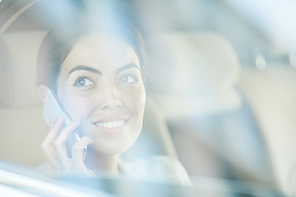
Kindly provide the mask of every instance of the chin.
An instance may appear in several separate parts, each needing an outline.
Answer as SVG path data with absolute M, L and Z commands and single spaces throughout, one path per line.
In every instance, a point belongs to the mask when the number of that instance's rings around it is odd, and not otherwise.
M 118 155 L 123 153 L 128 150 L 131 146 L 125 147 L 119 146 L 121 147 L 107 146 L 103 146 L 105 147 L 99 146 L 94 146 L 96 147 L 92 147 L 96 150 L 94 151 L 102 155 Z
M 137 138 L 136 139 L 132 139 L 124 140 L 123 139 L 114 141 L 107 141 L 107 140 L 103 142 L 96 142 L 93 147 L 96 152 L 103 155 L 116 155 L 121 154 L 125 152 L 133 145 Z

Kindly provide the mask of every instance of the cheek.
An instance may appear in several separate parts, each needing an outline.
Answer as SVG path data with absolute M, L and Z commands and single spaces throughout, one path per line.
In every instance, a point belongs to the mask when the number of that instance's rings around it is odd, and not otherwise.
M 131 112 L 133 116 L 133 117 L 141 120 L 143 117 L 146 100 L 146 95 L 145 90 L 144 88 L 140 88 L 139 90 L 132 92 L 126 95 L 126 104 L 129 109 Z
M 93 108 L 92 103 L 94 103 L 90 101 L 90 97 L 85 96 L 72 92 L 68 92 L 67 94 L 66 92 L 61 100 L 61 101 L 64 105 L 65 108 L 73 120 L 78 118 L 85 119 L 91 114 Z

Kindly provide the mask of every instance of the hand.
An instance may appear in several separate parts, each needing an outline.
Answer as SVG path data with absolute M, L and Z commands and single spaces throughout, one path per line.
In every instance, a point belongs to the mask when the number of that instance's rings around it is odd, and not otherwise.
M 44 140 L 41 145 L 42 150 L 47 160 L 55 172 L 64 174 L 66 173 L 85 174 L 89 175 L 94 176 L 93 172 L 86 167 L 83 161 L 84 155 L 84 148 L 87 146 L 92 144 L 94 142 L 88 137 L 84 136 L 77 142 L 72 146 L 72 158 L 68 157 L 66 142 L 71 133 L 77 129 L 81 123 L 80 119 L 75 120 L 69 124 L 63 129 L 64 121 L 64 117 L 61 115 L 56 122 L 50 121 L 49 126 L 49 132 Z

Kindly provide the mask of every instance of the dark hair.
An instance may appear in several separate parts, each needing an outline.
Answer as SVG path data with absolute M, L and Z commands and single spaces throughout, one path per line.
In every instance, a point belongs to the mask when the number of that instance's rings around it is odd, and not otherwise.
M 73 46 L 77 41 L 83 37 L 90 35 L 94 33 L 107 33 L 118 37 L 126 42 L 132 46 L 139 59 L 142 73 L 142 76 L 145 81 L 146 77 L 146 56 L 145 45 L 143 39 L 139 30 L 132 23 L 125 19 L 121 18 L 117 24 L 118 25 L 109 25 L 104 22 L 96 21 L 96 23 L 90 23 L 90 21 L 86 21 L 81 19 L 62 24 L 60 24 L 48 32 L 42 42 L 38 52 L 37 65 L 37 85 L 45 85 L 50 88 L 57 89 L 57 80 L 60 73 L 61 66 L 64 61 L 70 52 Z

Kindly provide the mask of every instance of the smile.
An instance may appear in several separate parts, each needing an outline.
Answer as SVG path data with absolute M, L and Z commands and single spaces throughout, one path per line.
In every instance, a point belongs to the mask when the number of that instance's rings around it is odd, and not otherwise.
M 121 126 L 125 124 L 127 122 L 123 120 L 119 120 L 117 121 L 112 121 L 100 123 L 94 123 L 94 125 L 106 128 L 116 128 Z

